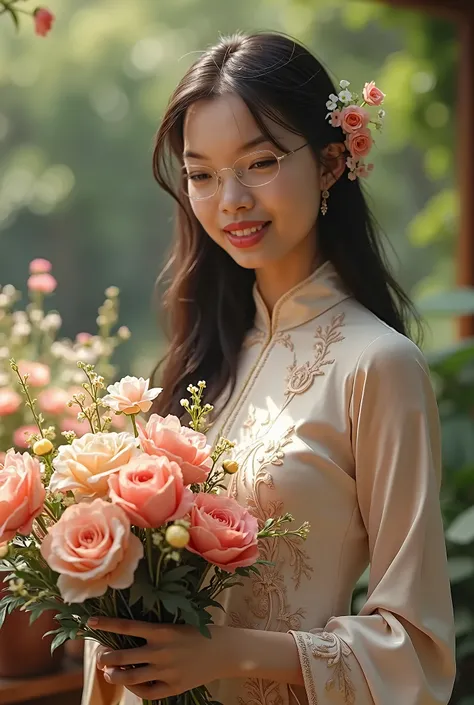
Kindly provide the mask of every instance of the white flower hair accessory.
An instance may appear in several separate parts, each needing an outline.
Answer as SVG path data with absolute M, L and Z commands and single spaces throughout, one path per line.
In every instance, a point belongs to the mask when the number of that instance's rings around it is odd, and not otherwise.
M 374 168 L 373 163 L 366 163 L 365 159 L 371 151 L 374 142 L 369 124 L 373 124 L 376 130 L 381 130 L 386 112 L 382 109 L 378 110 L 377 117 L 373 117 L 364 106 L 379 106 L 384 102 L 385 94 L 373 82 L 365 83 L 362 93 L 362 98 L 356 93 L 349 90 L 350 82 L 342 79 L 339 84 L 341 91 L 337 94 L 331 93 L 325 107 L 330 111 L 326 116 L 332 126 L 341 128 L 346 136 L 344 144 L 349 154 L 345 161 L 349 170 L 348 177 L 352 181 L 359 177 L 367 177 Z

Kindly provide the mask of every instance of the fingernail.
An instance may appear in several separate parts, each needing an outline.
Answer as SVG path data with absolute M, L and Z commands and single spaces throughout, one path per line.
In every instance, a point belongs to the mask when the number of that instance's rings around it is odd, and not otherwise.
M 104 677 L 107 682 L 111 682 L 111 678 L 109 674 L 106 672 L 104 672 Z
M 87 624 L 90 626 L 95 626 L 98 624 L 99 620 L 97 617 L 92 617 L 88 619 Z

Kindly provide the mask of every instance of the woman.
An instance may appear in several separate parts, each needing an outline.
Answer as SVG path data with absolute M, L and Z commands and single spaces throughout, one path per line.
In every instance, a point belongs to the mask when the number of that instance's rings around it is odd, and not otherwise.
M 336 106 L 333 86 L 324 69 L 305 48 L 279 33 L 263 33 L 228 37 L 202 55 L 183 78 L 172 97 L 157 137 L 154 161 L 156 179 L 178 202 L 177 231 L 170 266 L 172 275 L 166 299 L 172 338 L 160 381 L 164 388 L 154 412 L 179 415 L 188 384 L 204 378 L 208 382 L 208 401 L 218 402 L 210 440 L 222 435 L 236 441 L 235 458 L 241 466 L 228 491 L 261 519 L 288 511 L 312 527 L 306 543 L 291 539 L 263 548 L 268 564 L 257 577 L 226 593 L 225 615 L 219 616 L 210 641 L 188 627 L 143 627 L 148 644 L 139 661 L 148 665 L 126 670 L 119 668 L 136 662 L 130 652 L 98 652 L 98 664 L 105 674 L 97 674 L 92 656 L 88 659 L 83 705 L 133 704 L 141 698 L 164 698 L 206 682 L 217 700 L 225 705 L 283 705 L 296 702 L 323 705 L 446 705 L 455 675 L 453 618 L 438 495 L 440 482 L 440 441 L 437 408 L 425 360 L 409 336 L 410 302 L 387 270 L 359 181 L 370 169 L 358 161 L 339 113 L 326 117 Z M 351 594 L 358 578 L 370 563 L 368 596 L 358 615 L 350 615 Z M 104 620 L 101 627 L 126 632 L 127 624 Z

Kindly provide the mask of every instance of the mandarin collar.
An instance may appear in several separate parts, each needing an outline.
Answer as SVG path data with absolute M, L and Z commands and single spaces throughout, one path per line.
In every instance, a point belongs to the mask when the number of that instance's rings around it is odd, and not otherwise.
M 308 277 L 281 296 L 275 305 L 271 317 L 255 282 L 253 289 L 253 295 L 256 307 L 255 328 L 266 333 L 283 332 L 297 327 L 315 318 L 350 296 L 330 260 L 320 266 Z

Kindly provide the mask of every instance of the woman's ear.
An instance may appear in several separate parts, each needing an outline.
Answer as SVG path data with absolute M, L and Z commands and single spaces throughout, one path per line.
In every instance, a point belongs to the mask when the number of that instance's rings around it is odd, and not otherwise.
M 329 143 L 321 152 L 320 181 L 321 190 L 329 190 L 345 171 L 346 165 L 346 147 L 342 142 Z

